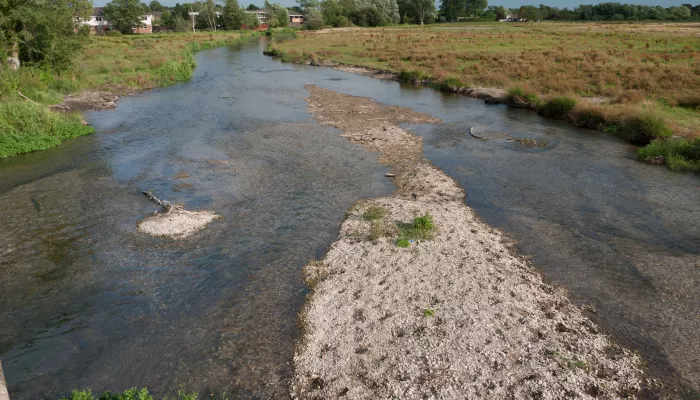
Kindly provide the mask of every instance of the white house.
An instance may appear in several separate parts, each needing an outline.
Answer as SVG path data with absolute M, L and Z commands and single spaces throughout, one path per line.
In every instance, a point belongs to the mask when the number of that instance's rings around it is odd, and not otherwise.
M 83 24 L 90 26 L 92 33 L 103 33 L 110 30 L 113 30 L 112 24 L 103 17 L 103 7 L 94 7 L 88 20 L 82 21 Z M 141 26 L 133 29 L 133 33 L 152 33 L 153 20 L 154 16 L 152 14 L 142 15 L 141 22 Z

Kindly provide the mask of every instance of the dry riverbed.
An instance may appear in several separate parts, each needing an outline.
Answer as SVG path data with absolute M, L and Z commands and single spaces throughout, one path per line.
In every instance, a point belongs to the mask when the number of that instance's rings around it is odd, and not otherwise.
M 392 196 L 359 201 L 349 212 L 338 239 L 323 260 L 310 263 L 305 269 L 306 280 L 314 289 L 300 315 L 302 338 L 295 353 L 292 396 L 303 399 L 349 398 L 354 399 L 395 398 L 616 398 L 634 396 L 643 386 L 642 362 L 637 355 L 616 345 L 569 301 L 565 292 L 546 283 L 533 267 L 514 253 L 506 238 L 480 221 L 464 202 L 464 193 L 458 184 L 422 157 L 422 138 L 398 127 L 398 122 L 433 123 L 437 120 L 404 108 L 384 106 L 368 99 L 341 94 L 309 85 L 308 108 L 319 122 L 339 128 L 347 139 L 379 154 L 379 160 L 391 168 L 397 189 Z M 402 226 L 428 213 L 436 227 L 429 240 L 414 240 L 407 249 L 398 247 L 396 239 Z

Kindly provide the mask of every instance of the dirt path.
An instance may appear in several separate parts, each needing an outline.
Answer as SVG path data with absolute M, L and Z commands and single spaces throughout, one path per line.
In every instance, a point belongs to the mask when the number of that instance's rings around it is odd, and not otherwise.
M 453 180 L 422 158 L 422 138 L 398 127 L 398 122 L 421 123 L 438 121 L 407 109 L 385 106 L 364 98 L 345 95 L 308 85 L 310 111 L 319 122 L 339 128 L 347 139 L 379 154 L 380 161 L 392 169 L 397 190 L 393 196 L 360 201 L 348 213 L 339 237 L 323 260 L 309 264 L 304 271 L 313 290 L 300 316 L 303 332 L 294 360 L 295 374 L 292 384 L 292 396 L 305 399 L 446 398 L 620 398 L 638 393 L 644 380 L 639 357 L 613 343 L 569 301 L 565 293 L 544 282 L 532 267 L 515 254 L 503 236 L 480 221 L 464 203 L 464 192 Z M 407 248 L 399 248 L 395 241 L 401 224 L 430 213 L 436 229 L 431 240 L 416 240 Z M 374 212 L 374 220 L 368 220 L 368 210 Z

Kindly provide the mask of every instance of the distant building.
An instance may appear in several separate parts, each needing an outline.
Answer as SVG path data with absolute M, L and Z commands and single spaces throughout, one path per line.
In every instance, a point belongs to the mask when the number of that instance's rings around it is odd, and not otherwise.
M 247 13 L 256 15 L 258 19 L 260 26 L 267 28 L 267 23 L 268 25 L 269 18 L 268 14 L 266 10 L 246 10 Z M 291 26 L 301 26 L 304 22 L 304 16 L 295 12 L 288 10 L 289 22 L 288 24 Z
M 81 22 L 86 25 L 90 26 L 91 32 L 92 33 L 100 34 L 114 29 L 111 23 L 104 18 L 103 13 L 103 7 L 93 7 L 89 20 L 82 20 Z M 153 14 L 142 15 L 140 27 L 133 28 L 133 33 L 152 33 L 153 23 Z
M 288 13 L 289 17 L 289 25 L 292 26 L 301 26 L 304 22 L 304 16 L 300 14 L 299 14 L 291 12 Z

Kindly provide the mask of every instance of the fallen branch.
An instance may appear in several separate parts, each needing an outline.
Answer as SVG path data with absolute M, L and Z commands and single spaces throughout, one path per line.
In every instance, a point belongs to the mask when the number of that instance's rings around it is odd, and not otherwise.
M 165 200 L 161 200 L 156 197 L 151 191 L 143 191 L 142 193 L 150 200 L 162 207 L 162 211 L 154 213 L 157 214 L 162 213 L 168 215 L 174 208 L 178 207 L 174 204 Z
M 23 94 L 19 91 L 17 93 L 23 98 L 28 101 L 36 105 L 40 105 L 40 104 L 32 100 Z
M 481 140 L 487 140 L 487 138 L 482 136 L 480 136 L 474 133 L 473 131 L 473 127 L 470 127 L 469 132 L 470 135 L 475 138 Z

